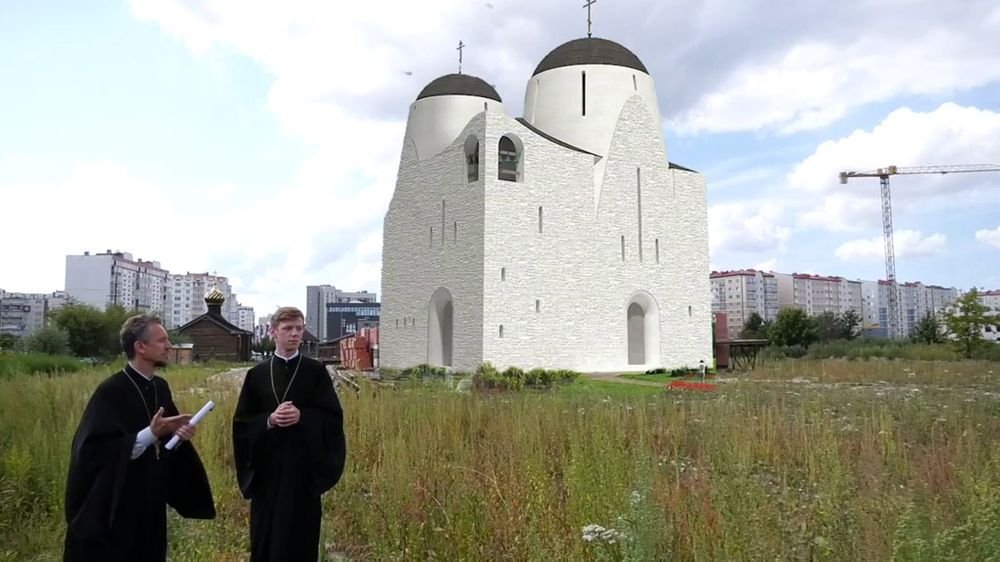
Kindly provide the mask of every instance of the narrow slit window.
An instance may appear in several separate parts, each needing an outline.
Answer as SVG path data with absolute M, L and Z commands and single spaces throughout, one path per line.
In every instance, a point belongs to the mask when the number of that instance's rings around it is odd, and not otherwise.
M 691 317 L 693 313 L 691 304 L 688 307 L 688 311 L 689 317 Z
M 540 312 L 540 308 L 541 306 L 540 301 L 541 300 L 537 299 L 535 301 L 535 311 L 536 313 Z
M 445 244 L 446 230 L 446 205 L 445 200 L 442 200 L 441 211 L 441 221 L 442 225 L 441 232 L 441 245 L 443 248 Z
M 633 87 L 634 91 L 637 91 L 637 82 L 636 75 L 634 74 L 632 75 Z
M 395 319 L 395 327 L 398 328 L 399 328 L 399 318 Z
M 620 239 L 621 253 L 621 259 L 624 263 L 625 259 L 625 237 L 623 234 Z
M 504 337 L 504 329 L 503 325 L 499 325 L 499 337 L 502 338 Z
M 655 260 L 657 264 L 660 262 L 659 241 L 658 239 L 655 239 Z
M 500 273 L 501 282 L 506 280 L 506 269 L 503 267 L 502 266 Z
M 457 243 L 457 222 L 456 220 L 453 224 L 453 241 Z
M 581 71 L 581 104 L 582 116 L 586 116 L 586 71 Z
M 543 210 L 542 206 L 538 206 L 538 232 L 541 233 L 543 232 Z
M 637 224 L 638 228 L 637 237 L 638 256 L 639 262 L 643 262 L 642 243 L 642 207 L 641 184 L 641 169 L 637 167 L 636 171 L 637 199 Z
M 432 227 L 430 227 L 430 233 L 429 244 L 432 248 L 433 247 L 434 235 L 434 228 Z

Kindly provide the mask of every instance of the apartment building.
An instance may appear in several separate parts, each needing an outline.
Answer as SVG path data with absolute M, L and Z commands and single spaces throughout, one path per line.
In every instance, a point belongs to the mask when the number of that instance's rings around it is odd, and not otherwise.
M 978 297 L 979 302 L 987 308 L 987 313 L 1000 318 L 1000 290 L 980 291 Z M 983 337 L 989 341 L 996 343 L 1000 343 L 1000 326 L 988 326 L 983 329 Z
M 326 341 L 332 337 L 327 325 L 327 311 L 329 303 L 377 303 L 377 293 L 367 291 L 353 292 L 342 291 L 331 285 L 316 285 L 307 287 L 306 310 L 304 311 L 307 329 L 321 341 Z
M 145 313 L 162 314 L 166 309 L 168 271 L 161 267 L 159 262 L 134 259 L 131 253 L 108 250 L 104 253 L 75 255 L 66 255 L 65 293 L 76 302 L 89 305 L 102 310 L 115 305 Z
M 777 278 L 773 274 L 751 269 L 744 270 L 711 272 L 710 283 L 712 295 L 712 311 L 725 313 L 727 320 L 727 331 L 730 338 L 737 338 L 752 314 L 756 313 L 766 321 L 772 321 L 776 318 L 779 305 Z
M 237 312 L 238 322 L 234 323 L 240 328 L 252 332 L 254 331 L 255 321 L 254 308 L 249 306 L 239 305 L 237 307 Z
M 30 336 L 47 325 L 49 313 L 70 301 L 66 292 L 60 291 L 49 293 L 28 293 L 10 292 L 0 289 L 0 334 L 10 335 L 20 338 Z
M 170 274 L 167 286 L 166 299 L 167 306 L 164 318 L 164 323 L 168 329 L 178 328 L 207 312 L 207 306 L 204 299 L 205 295 L 214 288 L 218 289 L 224 296 L 225 300 L 222 306 L 222 316 L 230 323 L 239 326 L 240 316 L 238 302 L 227 277 L 207 273 L 194 273 L 188 272 L 184 274 Z

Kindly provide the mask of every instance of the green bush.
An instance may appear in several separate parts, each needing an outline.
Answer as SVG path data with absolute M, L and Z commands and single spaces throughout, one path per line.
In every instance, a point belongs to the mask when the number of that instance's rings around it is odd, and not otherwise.
M 444 378 L 448 373 L 446 368 L 442 367 L 434 366 L 427 364 L 422 364 L 404 369 L 400 374 L 401 377 L 406 378 Z
M 526 373 L 524 381 L 526 386 L 535 386 L 544 385 L 543 381 L 546 380 L 547 375 L 545 370 L 540 368 L 534 368 Z
M 0 377 L 7 377 L 15 375 L 22 375 L 39 373 L 50 374 L 77 372 L 84 368 L 84 363 L 72 357 L 34 353 L 0 353 Z
M 536 368 L 526 372 L 522 369 L 517 367 L 509 367 L 502 372 L 497 371 L 491 363 L 487 362 L 480 365 L 473 377 L 475 388 L 483 390 L 520 390 L 525 387 L 544 388 L 559 384 L 567 384 L 573 382 L 579 377 L 579 373 L 571 370 L 548 370 Z

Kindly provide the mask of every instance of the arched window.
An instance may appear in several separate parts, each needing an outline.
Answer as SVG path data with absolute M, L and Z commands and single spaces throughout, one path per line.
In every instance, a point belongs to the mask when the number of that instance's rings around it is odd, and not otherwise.
M 521 144 L 518 138 L 509 135 L 505 135 L 500 138 L 498 146 L 498 180 L 517 182 L 522 181 L 522 155 Z
M 469 183 L 475 182 L 479 180 L 479 141 L 475 136 L 471 136 L 466 139 L 464 147 L 464 151 L 467 174 L 467 179 Z

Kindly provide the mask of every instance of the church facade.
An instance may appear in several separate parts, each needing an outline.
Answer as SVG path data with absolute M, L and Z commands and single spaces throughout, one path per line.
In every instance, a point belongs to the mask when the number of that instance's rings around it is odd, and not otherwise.
M 497 92 L 482 79 L 462 74 L 445 75 L 429 83 L 411 104 L 395 190 L 384 220 L 380 365 L 398 368 L 427 363 L 471 371 L 486 360 L 498 367 L 566 368 L 589 372 L 625 371 L 692 366 L 711 359 L 711 306 L 708 257 L 706 184 L 703 175 L 668 161 L 654 84 L 643 63 L 625 47 L 602 38 L 574 39 L 552 51 L 541 62 L 528 82 L 522 119 L 508 115 Z

